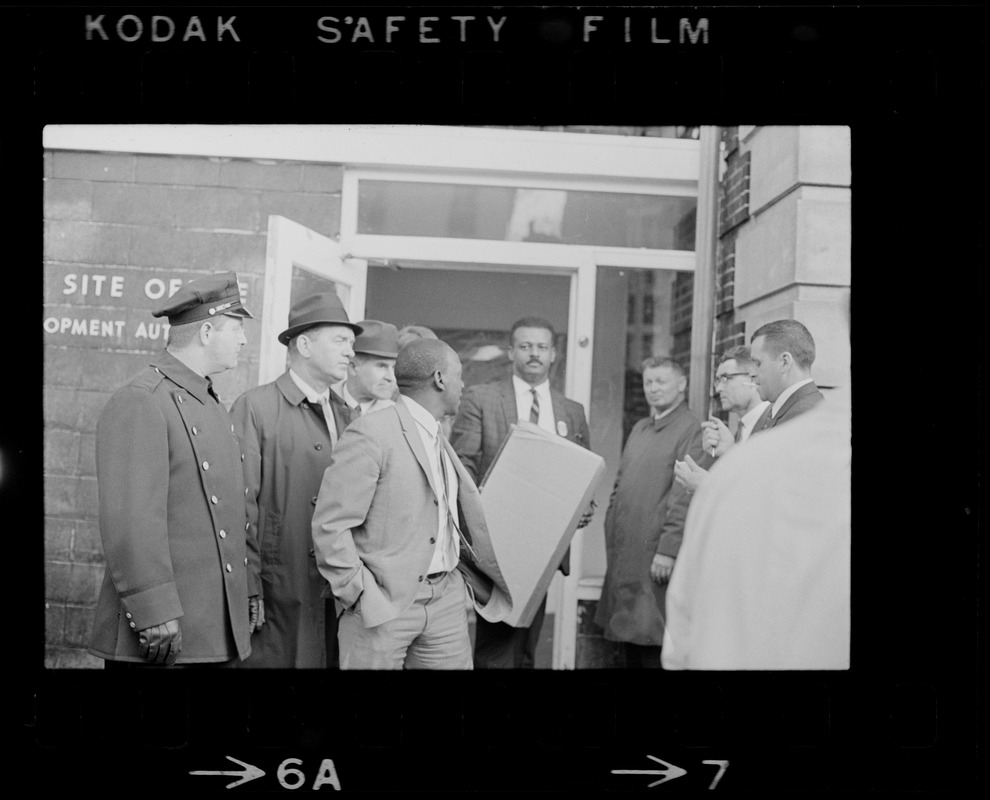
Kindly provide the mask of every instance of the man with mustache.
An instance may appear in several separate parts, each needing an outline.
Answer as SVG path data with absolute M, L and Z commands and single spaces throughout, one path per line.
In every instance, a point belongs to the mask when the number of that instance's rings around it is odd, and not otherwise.
M 330 292 L 303 297 L 290 308 L 287 328 L 277 338 L 288 350 L 289 369 L 273 382 L 244 392 L 230 410 L 243 448 L 249 535 L 256 544 L 251 576 L 263 590 L 263 606 L 252 641 L 252 655 L 242 666 L 266 668 L 337 668 L 336 617 L 332 603 L 322 597 L 325 582 L 316 567 L 311 538 L 312 517 L 323 474 L 330 463 L 332 450 L 349 419 L 343 400 L 329 386 L 346 378 L 356 335 L 362 334 L 362 327 L 351 323 L 337 294 Z
M 512 363 L 512 374 L 499 382 L 473 386 L 465 392 L 453 427 L 451 443 L 464 465 L 476 482 L 482 481 L 509 433 L 510 425 L 520 420 L 528 421 L 589 449 L 589 433 L 583 406 L 551 388 L 548 378 L 551 366 L 555 361 L 554 330 L 550 322 L 540 317 L 525 317 L 515 322 L 510 330 L 508 355 Z M 490 622 L 479 617 L 476 626 L 474 668 L 533 668 L 536 650 L 545 613 L 545 596 L 529 628 L 515 628 L 501 622 Z M 588 525 L 595 502 L 579 523 L 579 528 Z M 559 567 L 563 574 L 569 574 L 569 553 Z

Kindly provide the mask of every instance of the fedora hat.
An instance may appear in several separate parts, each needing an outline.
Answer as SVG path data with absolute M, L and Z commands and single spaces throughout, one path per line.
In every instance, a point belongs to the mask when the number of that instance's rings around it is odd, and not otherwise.
M 290 309 L 288 320 L 288 328 L 278 335 L 278 341 L 286 346 L 292 338 L 312 327 L 320 325 L 339 325 L 349 328 L 358 336 L 364 329 L 359 325 L 351 323 L 341 300 L 334 291 L 311 295 L 298 300 Z
M 396 358 L 399 350 L 398 339 L 398 330 L 396 326 L 389 323 L 369 319 L 361 321 L 359 325 L 363 328 L 363 332 L 357 336 L 353 346 L 354 352 L 358 353 L 391 358 Z

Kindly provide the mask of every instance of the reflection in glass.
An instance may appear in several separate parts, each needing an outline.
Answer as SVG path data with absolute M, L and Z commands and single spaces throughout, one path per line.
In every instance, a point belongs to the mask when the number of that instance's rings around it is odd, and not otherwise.
M 359 184 L 358 233 L 595 245 L 690 251 L 694 250 L 696 198 L 692 197 L 567 190 L 395 181 L 361 180 Z
M 348 287 L 342 285 L 338 287 L 332 280 L 293 265 L 290 293 L 290 307 L 304 297 L 314 294 L 336 291 L 346 306 L 348 297 Z

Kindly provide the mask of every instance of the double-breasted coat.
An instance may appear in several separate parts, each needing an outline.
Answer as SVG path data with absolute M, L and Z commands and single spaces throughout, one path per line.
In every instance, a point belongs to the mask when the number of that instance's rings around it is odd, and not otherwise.
M 259 579 L 265 606 L 265 624 L 252 635 L 252 655 L 243 666 L 271 668 L 320 668 L 327 667 L 325 599 L 321 596 L 327 584 L 316 567 L 311 532 L 312 517 L 324 472 L 331 462 L 332 450 L 330 434 L 320 405 L 311 404 L 287 371 L 273 382 L 247 391 L 235 401 L 230 411 L 245 455 L 244 472 L 247 489 L 248 533 L 255 547 L 250 572 Z M 346 423 L 342 404 L 331 403 L 339 431 Z
M 166 351 L 115 393 L 104 408 L 97 425 L 97 463 L 100 532 L 106 559 L 106 571 L 96 609 L 90 652 L 107 660 L 142 662 L 137 631 L 178 618 L 183 642 L 177 663 L 222 662 L 250 655 L 245 497 L 241 452 L 229 414 L 213 392 L 211 383 Z
M 684 401 L 658 421 L 651 417 L 639 421 L 633 428 L 624 447 L 617 478 L 605 520 L 606 574 L 596 614 L 596 623 L 603 627 L 606 639 L 658 646 L 663 642 L 666 584 L 657 584 L 649 574 L 654 555 L 660 554 L 676 558 L 680 547 L 690 495 L 674 479 L 674 460 L 683 460 L 687 453 L 702 467 L 710 466 L 711 458 L 703 453 L 700 422 Z

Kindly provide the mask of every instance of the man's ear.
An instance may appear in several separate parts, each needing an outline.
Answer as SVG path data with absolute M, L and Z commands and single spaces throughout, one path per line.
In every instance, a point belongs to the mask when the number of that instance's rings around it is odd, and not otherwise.
M 199 337 L 200 341 L 203 345 L 207 344 L 215 329 L 214 325 L 210 321 L 206 321 L 201 324 L 199 332 Z
M 310 339 L 304 334 L 299 334 L 296 338 L 296 350 L 302 357 L 307 358 L 310 356 Z

